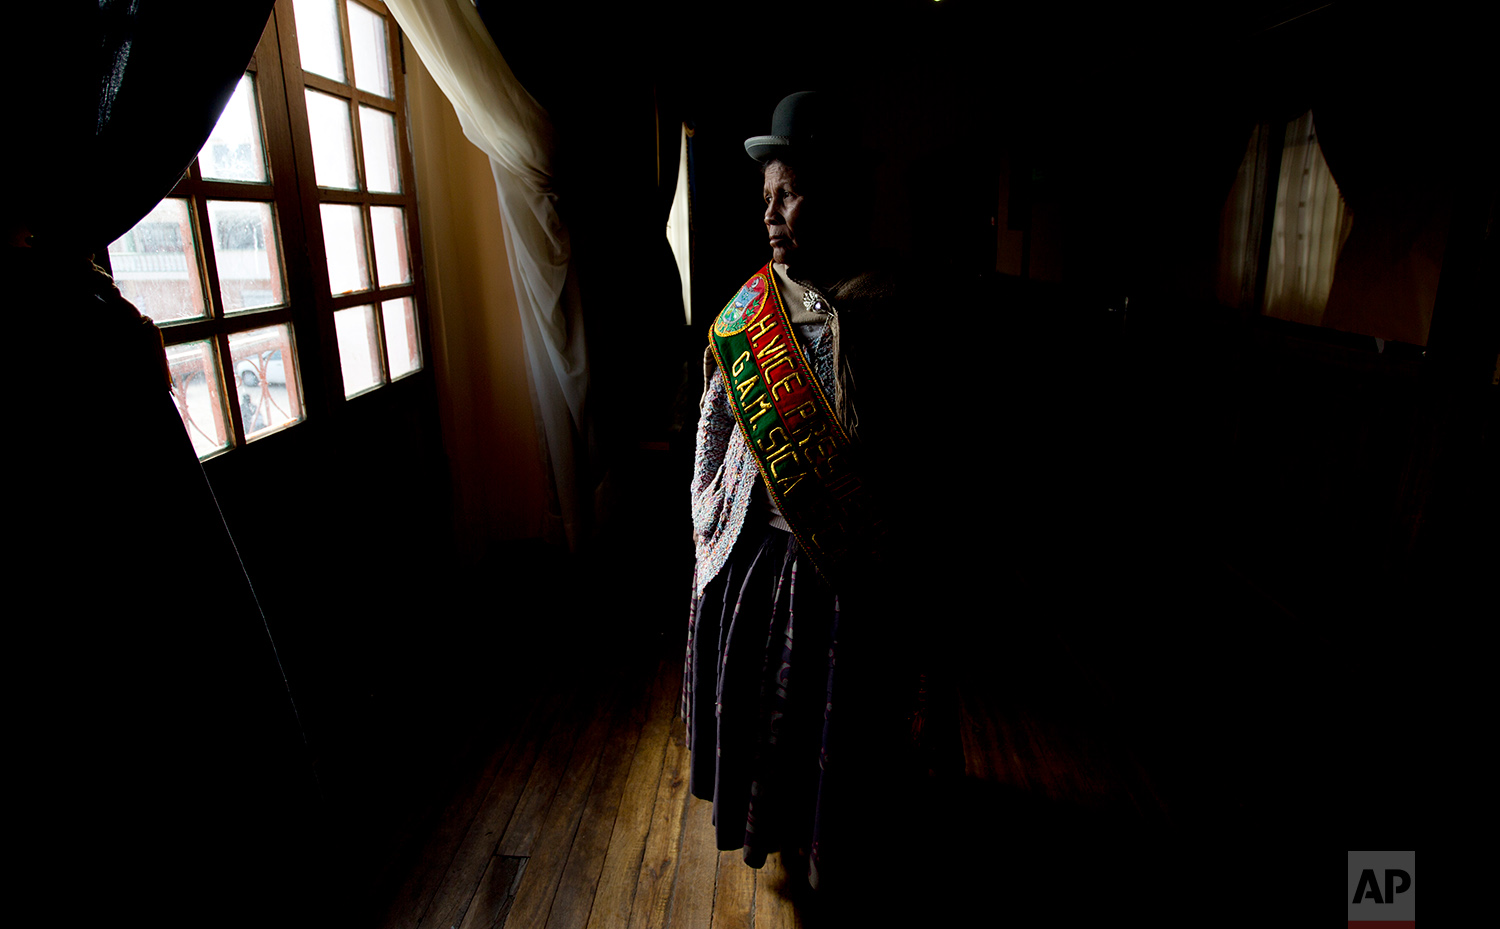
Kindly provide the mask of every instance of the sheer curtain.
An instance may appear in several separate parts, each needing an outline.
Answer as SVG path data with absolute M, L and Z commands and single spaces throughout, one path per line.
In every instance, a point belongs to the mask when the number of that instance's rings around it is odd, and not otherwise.
M 597 454 L 587 402 L 589 375 L 580 302 L 568 234 L 558 214 L 552 184 L 553 129 L 547 113 L 516 80 L 470 0 L 389 0 L 387 5 L 435 82 L 453 105 L 466 137 L 488 155 L 504 224 L 506 255 L 512 274 L 522 326 L 533 409 L 549 481 L 550 511 L 544 535 L 576 550 L 590 535 L 595 507 Z
M 1253 221 L 1257 191 L 1255 182 L 1259 149 L 1262 144 L 1262 128 L 1258 125 L 1252 131 L 1230 192 L 1222 211 L 1219 237 L 1220 247 L 1217 283 L 1217 298 L 1225 305 L 1243 308 L 1252 304 L 1255 281 L 1255 250 Z
M 1350 232 L 1353 219 L 1330 172 L 1317 138 L 1311 109 L 1287 124 L 1273 223 L 1272 245 L 1268 258 L 1265 299 L 1265 314 L 1297 322 L 1320 326 L 1328 300 L 1338 256 Z
M 681 284 L 685 323 L 691 323 L 691 252 L 689 184 L 688 171 L 688 128 L 684 123 L 681 128 L 681 136 L 676 181 L 672 203 L 666 226 L 666 235 L 676 260 Z

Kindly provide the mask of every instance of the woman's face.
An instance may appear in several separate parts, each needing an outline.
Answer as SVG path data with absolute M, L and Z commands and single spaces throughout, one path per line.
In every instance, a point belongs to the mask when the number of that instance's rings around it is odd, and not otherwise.
M 784 264 L 796 256 L 807 254 L 802 250 L 806 229 L 804 199 L 799 190 L 795 172 L 779 160 L 773 160 L 767 165 L 764 175 L 763 195 L 765 206 L 764 221 L 767 227 L 774 262 Z

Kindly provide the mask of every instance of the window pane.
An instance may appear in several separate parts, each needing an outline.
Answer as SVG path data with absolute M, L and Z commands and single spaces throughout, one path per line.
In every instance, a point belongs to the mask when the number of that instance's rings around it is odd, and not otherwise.
M 360 119 L 365 165 L 366 188 L 371 191 L 397 193 L 401 192 L 396 143 L 396 128 L 394 114 L 372 107 L 360 106 Z
M 352 1 L 347 4 L 354 64 L 354 75 L 356 88 L 388 98 L 393 96 L 389 65 L 386 26 L 384 18 L 362 5 Z
M 205 316 L 205 304 L 199 270 L 193 224 L 188 200 L 165 199 L 123 236 L 109 246 L 108 251 L 114 278 L 121 293 L 143 313 L 159 323 Z
M 309 89 L 305 91 L 311 134 L 316 182 L 318 186 L 343 189 L 358 189 L 349 103 L 344 99 Z
M 394 379 L 420 368 L 419 343 L 416 332 L 414 305 L 411 297 L 382 302 L 382 312 L 390 376 Z
M 231 334 L 229 340 L 238 404 L 247 439 L 252 441 L 279 428 L 302 421 L 303 417 L 290 325 L 283 324 Z
M 246 73 L 240 80 L 234 93 L 199 155 L 200 174 L 206 179 L 261 182 L 268 182 L 259 119 L 252 76 Z
M 380 288 L 411 282 L 411 275 L 403 208 L 373 206 L 371 210 L 372 232 L 374 241 L 378 281 Z
M 216 349 L 211 341 L 203 340 L 168 346 L 166 352 L 172 383 L 172 396 L 199 459 L 232 445 L 232 435 L 223 400 Z
M 378 340 L 373 306 L 367 305 L 336 311 L 334 315 L 346 398 L 380 385 L 384 380 L 381 371 Z
M 331 293 L 335 295 L 369 288 L 370 283 L 364 227 L 360 209 L 358 205 L 324 203 L 320 204 Z
M 314 72 L 341 82 L 345 81 L 344 59 L 336 0 L 294 0 L 294 17 L 298 40 L 298 47 L 302 70 Z
M 227 313 L 276 306 L 283 304 L 282 272 L 279 262 L 279 246 L 271 204 L 262 202 L 236 201 L 208 201 L 207 208 L 210 220 L 215 260 L 223 305 Z

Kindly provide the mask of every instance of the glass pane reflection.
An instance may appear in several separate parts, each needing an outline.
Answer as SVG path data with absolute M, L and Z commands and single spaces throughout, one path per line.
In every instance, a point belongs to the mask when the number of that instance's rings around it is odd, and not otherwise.
M 378 284 L 381 288 L 410 282 L 412 278 L 407 243 L 404 208 L 375 206 L 371 210 L 371 224 L 375 250 Z
M 345 82 L 345 71 L 338 10 L 335 0 L 294 0 L 294 17 L 298 40 L 298 49 L 302 69 L 316 73 L 340 82 Z
M 266 183 L 269 179 L 266 170 L 261 130 L 252 77 L 247 73 L 240 80 L 233 95 L 199 154 L 200 173 L 204 179 L 256 182 Z
M 316 183 L 320 187 L 344 189 L 358 189 L 349 102 L 338 97 L 308 89 L 305 93 L 311 134 Z
M 390 72 L 385 18 L 362 5 L 351 0 L 347 4 L 354 65 L 355 84 L 358 89 L 389 98 L 393 96 Z
M 334 315 L 340 359 L 346 397 L 350 397 L 379 385 L 384 382 L 379 355 L 379 347 L 373 306 L 367 305 L 336 311 Z
M 224 309 L 228 313 L 282 305 L 284 301 L 277 232 L 271 204 L 263 202 L 239 201 L 207 201 L 216 267 Z
M 233 441 L 222 394 L 216 350 L 212 340 L 201 340 L 168 346 L 166 353 L 172 384 L 172 396 L 196 454 L 201 459 L 229 447 Z
M 397 193 L 401 192 L 396 143 L 396 127 L 394 114 L 375 108 L 361 105 L 359 109 L 365 166 L 366 188 L 371 191 Z
M 115 282 L 124 297 L 157 323 L 203 317 L 205 306 L 189 202 L 181 199 L 164 199 L 129 231 L 107 248 Z
M 324 203 L 320 205 L 331 294 L 337 295 L 370 288 L 370 282 L 364 225 L 360 207 L 356 205 Z
M 302 421 L 303 417 L 290 325 L 284 324 L 230 334 L 229 339 L 233 375 L 241 418 L 247 439 L 252 441 L 279 428 Z
M 382 302 L 382 314 L 390 376 L 393 380 L 420 368 L 419 345 L 416 331 L 414 307 L 412 297 Z

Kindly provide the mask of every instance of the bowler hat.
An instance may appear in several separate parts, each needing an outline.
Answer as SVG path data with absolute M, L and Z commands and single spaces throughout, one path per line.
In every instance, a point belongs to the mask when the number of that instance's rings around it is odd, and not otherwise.
M 744 142 L 745 148 L 750 157 L 763 164 L 773 159 L 795 153 L 808 153 L 820 144 L 820 132 L 825 135 L 828 128 L 822 95 L 812 90 L 789 94 L 779 102 L 772 115 L 771 134 L 751 137 Z

